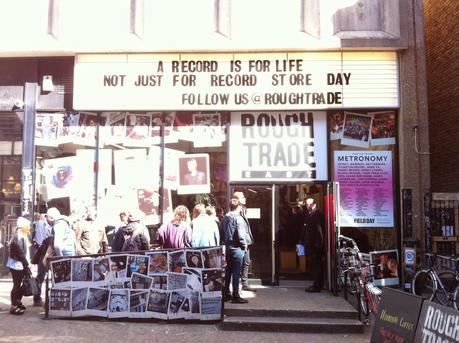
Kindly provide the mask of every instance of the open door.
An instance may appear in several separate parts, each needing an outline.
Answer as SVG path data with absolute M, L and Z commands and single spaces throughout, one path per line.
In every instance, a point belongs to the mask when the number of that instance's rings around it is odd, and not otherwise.
M 336 295 L 338 290 L 337 279 L 338 255 L 338 237 L 340 233 L 339 216 L 339 183 L 335 182 L 331 182 L 327 184 L 327 191 L 325 197 L 325 214 L 326 230 L 327 268 L 328 289 Z

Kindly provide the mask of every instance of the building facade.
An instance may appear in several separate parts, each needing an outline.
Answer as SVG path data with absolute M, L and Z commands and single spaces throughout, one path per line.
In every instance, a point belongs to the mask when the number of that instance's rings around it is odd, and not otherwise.
M 191 209 L 196 202 L 206 202 L 227 211 L 227 202 L 234 190 L 246 193 L 255 241 L 252 275 L 273 282 L 302 269 L 290 259 L 299 233 L 295 215 L 306 194 L 314 197 L 327 216 L 329 238 L 340 232 L 355 237 L 363 251 L 396 250 L 402 268 L 404 238 L 414 237 L 424 242 L 424 196 L 430 188 L 428 146 L 428 126 L 425 81 L 422 2 L 401 0 L 381 1 L 352 0 L 338 3 L 332 0 L 256 1 L 225 0 L 148 2 L 144 0 L 63 2 L 52 0 L 35 2 L 6 2 L 1 13 L 31 13 L 24 30 L 12 32 L 0 49 L 0 94 L 2 115 L 18 118 L 23 121 L 21 214 L 29 216 L 35 211 L 53 205 L 76 217 L 86 205 L 95 205 L 107 225 L 113 224 L 120 210 L 140 210 L 148 224 L 154 227 L 169 219 L 174 207 L 183 203 Z M 1 28 L 12 27 L 12 17 L 5 17 L 0 23 Z

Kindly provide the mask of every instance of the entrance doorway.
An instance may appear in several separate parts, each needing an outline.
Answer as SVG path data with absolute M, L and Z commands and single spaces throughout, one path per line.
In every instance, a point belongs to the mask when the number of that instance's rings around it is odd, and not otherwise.
M 258 185 L 230 185 L 230 194 L 239 191 L 243 192 L 246 198 L 247 214 L 254 239 L 254 245 L 250 247 L 250 256 L 252 261 L 249 278 L 260 279 L 263 284 L 278 284 L 283 280 L 307 280 L 309 276 L 309 256 L 297 256 L 296 246 L 303 228 L 304 218 L 303 209 L 304 195 L 312 196 L 315 200 L 319 209 L 325 216 L 326 227 L 325 240 L 329 246 L 336 232 L 330 209 L 330 184 L 324 183 L 306 183 L 308 184 Z M 326 278 L 330 280 L 333 258 L 333 249 L 327 249 L 327 257 L 324 264 Z

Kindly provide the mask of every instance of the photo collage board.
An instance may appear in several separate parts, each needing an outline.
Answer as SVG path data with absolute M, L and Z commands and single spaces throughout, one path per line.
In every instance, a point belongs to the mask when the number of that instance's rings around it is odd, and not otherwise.
M 223 281 L 222 256 L 222 246 L 197 249 L 178 249 L 156 250 L 132 253 L 115 253 L 96 257 L 64 258 L 51 262 L 52 286 L 49 292 L 49 315 L 57 317 L 75 317 L 94 316 L 110 318 L 153 318 L 165 320 L 179 319 L 202 320 L 219 320 L 221 316 Z

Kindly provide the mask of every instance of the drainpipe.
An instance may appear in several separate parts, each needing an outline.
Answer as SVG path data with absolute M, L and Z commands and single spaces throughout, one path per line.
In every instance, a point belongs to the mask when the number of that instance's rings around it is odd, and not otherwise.
M 37 83 L 25 83 L 24 92 L 24 110 L 23 133 L 22 137 L 23 141 L 22 152 L 21 187 L 21 216 L 25 217 L 32 221 L 33 220 L 35 193 L 35 146 L 34 142 L 35 130 L 35 123 L 36 107 L 38 92 L 38 87 Z

